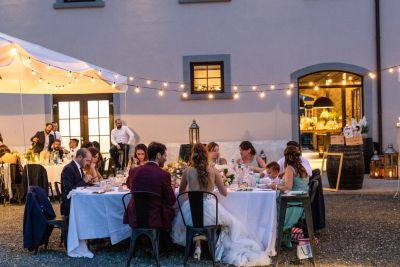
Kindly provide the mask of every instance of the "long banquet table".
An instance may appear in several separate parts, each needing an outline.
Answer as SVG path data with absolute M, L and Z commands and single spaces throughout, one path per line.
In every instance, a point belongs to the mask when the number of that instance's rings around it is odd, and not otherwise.
M 87 257 L 91 258 L 94 256 L 87 246 L 84 240 L 110 237 L 112 245 L 125 239 L 130 237 L 131 229 L 128 225 L 123 224 L 123 205 L 121 197 L 128 192 L 113 191 L 102 194 L 94 194 L 92 188 L 81 189 L 77 188 L 71 195 L 71 204 L 69 221 L 68 240 L 68 255 L 72 257 Z M 219 202 L 234 216 L 245 226 L 255 239 L 262 243 L 269 256 L 275 255 L 276 226 L 276 191 L 246 191 L 244 192 L 229 192 L 227 197 L 218 196 Z

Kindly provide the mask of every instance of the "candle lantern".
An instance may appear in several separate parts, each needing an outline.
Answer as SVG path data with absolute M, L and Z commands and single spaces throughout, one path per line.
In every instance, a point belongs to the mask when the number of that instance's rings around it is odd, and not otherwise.
M 189 139 L 191 145 L 195 144 L 200 143 L 199 133 L 200 129 L 195 120 L 194 119 L 190 127 L 189 128 Z
M 395 151 L 392 144 L 389 144 L 385 150 L 384 153 L 384 175 L 385 179 L 397 179 L 398 177 L 398 155 L 397 151 Z
M 373 178 L 381 178 L 383 177 L 383 173 L 384 167 L 382 156 L 379 156 L 377 152 L 378 151 L 375 151 L 373 157 L 371 158 L 370 169 L 370 177 Z

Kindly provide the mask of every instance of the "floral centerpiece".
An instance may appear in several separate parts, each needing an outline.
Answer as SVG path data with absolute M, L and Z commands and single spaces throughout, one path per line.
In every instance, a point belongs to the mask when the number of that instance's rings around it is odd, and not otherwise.
M 24 158 L 29 162 L 34 162 L 35 160 L 35 156 L 33 148 L 34 147 L 30 147 L 29 149 L 25 151 L 23 155 L 24 155 Z
M 164 165 L 163 169 L 171 174 L 171 184 L 175 187 L 179 187 L 180 183 L 182 178 L 183 172 L 187 167 L 187 163 L 182 160 L 178 160 L 178 162 L 170 162 L 165 165 Z

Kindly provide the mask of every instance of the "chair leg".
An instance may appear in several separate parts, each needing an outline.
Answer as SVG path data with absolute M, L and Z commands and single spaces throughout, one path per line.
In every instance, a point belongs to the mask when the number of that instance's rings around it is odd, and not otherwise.
M 283 232 L 283 230 L 285 218 L 287 203 L 287 202 L 282 199 L 281 200 L 279 213 L 278 230 L 278 234 L 276 246 L 276 258 L 275 267 L 277 267 L 279 263 L 280 251 L 281 247 L 281 243 Z
M 188 228 L 186 231 L 186 242 L 185 251 L 184 266 L 186 266 L 188 260 L 192 245 L 193 241 L 193 233 Z
M 213 229 L 209 229 L 207 235 L 207 240 L 210 254 L 212 259 L 213 265 L 214 267 L 215 265 L 215 257 L 216 239 L 216 231 Z
M 131 260 L 134 255 L 135 251 L 136 239 L 137 237 L 133 230 L 131 231 L 133 231 L 131 235 L 130 245 L 128 253 L 128 258 L 127 265 L 125 266 L 129 267 L 131 262 Z
M 307 230 L 312 252 L 312 262 L 313 266 L 316 266 L 315 259 L 315 254 L 314 237 L 313 223 L 312 216 L 311 206 L 309 200 L 304 202 L 304 207 L 306 218 Z
M 159 242 L 159 231 L 157 231 L 154 236 L 154 232 L 153 231 L 151 241 L 152 245 L 153 255 L 155 258 L 157 266 L 158 267 L 160 266 L 159 259 L 159 250 L 158 246 Z

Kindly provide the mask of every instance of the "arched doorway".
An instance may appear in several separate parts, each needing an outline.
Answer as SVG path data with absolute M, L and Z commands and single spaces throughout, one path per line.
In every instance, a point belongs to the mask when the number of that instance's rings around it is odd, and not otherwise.
M 308 67 L 292 73 L 290 80 L 298 86 L 292 101 L 292 131 L 294 140 L 298 140 L 303 147 L 312 150 L 321 152 L 325 151 L 329 142 L 329 136 L 335 134 L 339 134 L 344 126 L 349 122 L 351 118 L 360 119 L 365 115 L 368 121 L 368 125 L 372 125 L 372 84 L 368 76 L 368 70 L 354 65 L 339 63 L 325 63 Z M 372 136 L 372 129 L 367 135 Z

